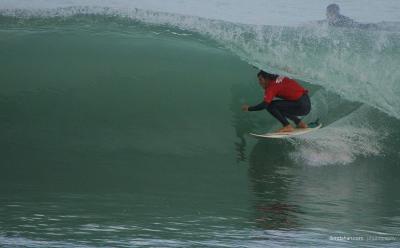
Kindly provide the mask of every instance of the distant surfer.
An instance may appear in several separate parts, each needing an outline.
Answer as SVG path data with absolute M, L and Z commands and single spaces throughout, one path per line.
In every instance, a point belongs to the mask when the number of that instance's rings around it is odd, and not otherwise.
M 297 117 L 300 116 L 305 116 L 310 112 L 311 106 L 310 100 L 308 95 L 308 91 L 304 88 L 296 81 L 287 77 L 268 73 L 262 70 L 257 73 L 259 85 L 264 89 L 264 98 L 262 102 L 254 106 L 250 106 L 246 104 L 242 106 L 242 111 L 257 111 L 265 109 L 273 116 L 280 121 L 283 126 L 278 132 L 291 132 L 295 130 L 293 126 L 289 123 L 287 119 L 291 120 L 296 124 L 297 128 L 307 128 L 307 124 Z M 275 96 L 283 100 L 273 100 Z
M 328 25 L 332 26 L 347 27 L 354 26 L 354 25 L 356 22 L 350 18 L 342 15 L 340 13 L 340 8 L 338 4 L 331 4 L 327 6 L 326 11 L 326 16 L 328 24 Z
M 348 17 L 340 14 L 340 8 L 338 4 L 331 4 L 327 6 L 326 11 L 326 22 L 327 22 L 329 26 L 342 27 L 357 28 L 368 29 L 373 28 L 377 28 L 376 24 L 368 23 L 359 23 Z

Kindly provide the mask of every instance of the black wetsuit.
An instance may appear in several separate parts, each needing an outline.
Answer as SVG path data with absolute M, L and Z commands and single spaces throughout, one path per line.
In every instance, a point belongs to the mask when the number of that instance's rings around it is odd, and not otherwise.
M 328 25 L 338 27 L 356 28 L 365 29 L 376 29 L 379 27 L 375 24 L 371 23 L 361 23 L 357 22 L 350 18 L 342 15 L 337 15 L 336 17 L 330 20 L 327 20 L 328 24 Z
M 328 23 L 330 26 L 343 27 L 355 27 L 357 23 L 355 21 L 348 17 L 341 15 L 337 15 L 338 16 L 334 16 L 336 17 L 329 20 L 328 19 Z
M 289 125 L 287 118 L 293 121 L 297 126 L 301 120 L 297 117 L 306 115 L 310 112 L 311 106 L 310 100 L 308 94 L 303 94 L 299 99 L 294 101 L 288 100 L 275 100 L 268 104 L 264 101 L 257 105 L 248 108 L 248 111 L 257 111 L 265 109 L 281 122 L 283 126 Z

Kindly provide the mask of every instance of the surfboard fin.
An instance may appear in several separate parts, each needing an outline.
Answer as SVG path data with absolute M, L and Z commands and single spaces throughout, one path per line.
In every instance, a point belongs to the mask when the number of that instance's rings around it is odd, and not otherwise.
M 319 125 L 319 118 L 318 118 L 313 122 L 308 123 L 308 127 L 311 128 L 313 128 Z

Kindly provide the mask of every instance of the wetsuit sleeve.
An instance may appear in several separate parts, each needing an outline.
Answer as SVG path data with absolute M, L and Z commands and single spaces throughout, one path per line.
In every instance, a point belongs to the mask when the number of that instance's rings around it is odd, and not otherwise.
M 262 110 L 266 108 L 266 104 L 263 100 L 262 102 L 254 106 L 249 107 L 248 110 L 249 111 L 257 111 Z

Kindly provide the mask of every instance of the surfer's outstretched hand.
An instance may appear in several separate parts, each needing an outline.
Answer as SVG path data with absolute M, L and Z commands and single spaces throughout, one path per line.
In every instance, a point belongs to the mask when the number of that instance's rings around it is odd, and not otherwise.
M 246 112 L 248 111 L 249 105 L 245 104 L 242 106 L 242 110 Z

